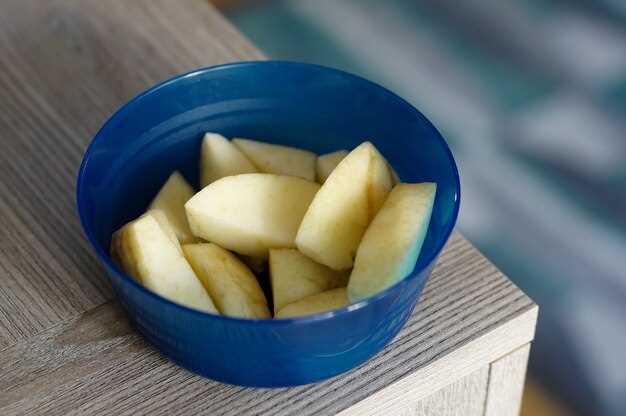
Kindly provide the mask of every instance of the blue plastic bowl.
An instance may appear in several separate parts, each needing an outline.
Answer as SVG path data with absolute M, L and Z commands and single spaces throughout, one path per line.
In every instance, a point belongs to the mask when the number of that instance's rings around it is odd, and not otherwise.
M 460 188 L 458 173 L 453 157 L 443 138 L 428 120 L 411 105 L 381 86 L 345 72 L 314 65 L 286 62 L 267 61 L 230 64 L 197 70 L 161 83 L 133 99 L 111 117 L 93 139 L 85 154 L 80 170 L 77 187 L 78 210 L 84 231 L 107 271 L 114 289 L 138 330 L 164 354 L 184 367 L 209 378 L 238 385 L 272 387 L 306 384 L 337 375 L 362 363 L 382 349 L 398 332 L 409 317 L 439 254 L 453 229 L 459 209 Z M 179 169 L 192 184 L 197 184 L 200 141 L 205 131 L 219 132 L 228 137 L 246 137 L 308 149 L 320 154 L 340 149 L 351 149 L 366 139 L 371 140 L 390 162 L 404 182 L 434 181 L 438 186 L 432 219 L 421 254 L 412 273 L 400 283 L 374 297 L 339 310 L 301 318 L 280 320 L 246 320 L 206 314 L 171 302 L 147 290 L 119 269 L 109 257 L 110 236 L 117 228 L 142 213 L 172 170 Z

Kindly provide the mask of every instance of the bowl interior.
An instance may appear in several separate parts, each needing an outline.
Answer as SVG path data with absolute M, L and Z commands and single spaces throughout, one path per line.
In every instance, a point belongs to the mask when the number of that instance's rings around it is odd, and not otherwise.
M 172 171 L 178 168 L 193 185 L 197 186 L 200 139 L 205 131 L 219 132 L 227 137 L 242 137 L 304 148 L 320 154 L 340 149 L 352 149 L 364 140 L 371 140 L 395 168 L 401 179 L 406 182 L 435 181 L 438 187 L 432 219 L 416 270 L 426 267 L 443 247 L 454 225 L 458 211 L 460 193 L 457 169 L 449 149 L 435 128 L 414 108 L 382 87 L 350 74 L 314 65 L 270 61 L 227 65 L 200 70 L 165 82 L 138 96 L 115 114 L 98 133 L 86 153 L 78 183 L 78 204 L 84 227 L 90 239 L 105 262 L 111 261 L 107 254 L 112 232 L 125 223 L 141 214 Z

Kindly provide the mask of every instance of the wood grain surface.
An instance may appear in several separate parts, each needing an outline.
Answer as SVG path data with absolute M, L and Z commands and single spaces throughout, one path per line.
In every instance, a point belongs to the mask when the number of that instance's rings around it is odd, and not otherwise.
M 487 366 L 479 370 L 454 382 L 436 393 L 428 397 L 417 402 L 414 407 L 406 405 L 406 412 L 401 413 L 410 416 L 484 416 L 485 395 L 487 390 L 488 383 L 489 367 Z
M 530 350 L 530 345 L 526 345 L 492 363 L 490 367 L 489 382 L 484 416 L 515 416 L 519 415 L 528 358 Z
M 371 361 L 346 374 L 318 384 L 289 389 L 248 389 L 221 384 L 193 375 L 166 360 L 129 326 L 127 319 L 115 302 L 104 274 L 82 234 L 75 210 L 74 194 L 75 180 L 82 153 L 99 127 L 116 108 L 149 85 L 186 70 L 229 61 L 260 59 L 264 57 L 204 1 L 136 0 L 132 1 L 70 0 L 31 1 L 3 0 L 0 9 L 0 246 L 0 414 L 108 414 L 317 415 L 347 411 L 368 398 L 387 392 L 381 403 L 390 406 L 410 380 L 410 393 L 424 398 L 455 381 L 471 375 L 504 354 L 527 343 L 533 338 L 537 306 L 456 233 L 451 239 L 410 321 L 397 338 Z
M 371 361 L 350 372 L 322 383 L 289 389 L 250 389 L 228 386 L 199 377 L 179 368 L 162 357 L 133 330 L 116 304 L 108 303 L 59 324 L 3 350 L 0 356 L 0 414 L 7 415 L 26 413 L 48 415 L 87 412 L 106 409 L 109 414 L 138 414 L 166 415 L 179 411 L 191 414 L 203 411 L 218 415 L 310 415 L 343 413 L 356 415 L 377 414 L 401 414 L 411 400 L 418 401 L 429 396 L 454 381 L 466 377 L 510 351 L 532 340 L 537 307 L 457 234 L 450 243 L 426 288 L 423 298 L 409 322 L 394 341 Z
M 0 7 L 0 135 L 2 146 L 0 158 L 0 272 L 3 276 L 0 288 L 0 347 L 6 346 L 98 305 L 111 298 L 112 294 L 92 251 L 83 237 L 75 210 L 75 180 L 83 151 L 91 138 L 109 115 L 132 96 L 156 82 L 193 68 L 231 61 L 263 58 L 261 54 L 204 1 L 109 1 L 89 0 L 37 1 L 3 0 Z

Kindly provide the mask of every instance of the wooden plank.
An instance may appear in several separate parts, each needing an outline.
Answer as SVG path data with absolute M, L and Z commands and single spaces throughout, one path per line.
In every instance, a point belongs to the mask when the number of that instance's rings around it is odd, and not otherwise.
M 4 350 L 0 356 L 0 414 L 61 414 L 105 409 L 114 414 L 140 414 L 165 415 L 177 412 L 194 414 L 201 411 L 216 415 L 314 415 L 335 414 L 342 411 L 347 415 L 392 414 L 396 405 L 425 398 L 454 381 L 469 375 L 533 338 L 537 307 L 461 237 L 455 235 L 446 250 L 409 322 L 394 341 L 372 360 L 345 374 L 317 384 L 287 389 L 251 389 L 228 386 L 196 376 L 179 368 L 163 358 L 132 330 L 115 304 L 107 304 L 81 316 L 69 320 Z
M 484 367 L 461 379 L 445 387 L 436 393 L 426 398 L 419 401 L 414 405 L 408 403 L 404 403 L 405 411 L 394 413 L 398 415 L 415 416 L 483 416 L 488 382 L 489 366 Z M 392 416 L 392 414 L 387 413 L 387 415 Z
M 245 59 L 262 59 L 262 55 L 203 0 L 179 2 L 146 0 L 127 2 L 91 0 L 39 1 L 4 0 L 0 17 L 0 139 L 3 145 L 0 154 L 0 266 L 0 349 L 111 299 L 111 291 L 96 258 L 83 237 L 74 208 L 75 178 L 84 148 L 108 115 L 135 94 L 156 82 L 192 68 Z
M 518 416 L 520 412 L 522 396 L 530 348 L 530 344 L 526 344 L 515 351 L 490 364 L 489 383 L 486 401 L 485 412 L 485 416 Z
M 470 374 L 490 362 L 532 339 L 537 316 L 537 307 L 528 310 L 514 319 L 502 324 L 491 331 L 456 349 L 420 368 L 415 369 L 412 373 L 401 379 L 387 385 L 382 389 L 374 393 L 340 413 L 341 416 L 364 416 L 384 414 L 394 414 L 403 408 L 403 403 L 433 394 L 443 388 L 452 380 L 457 380 Z

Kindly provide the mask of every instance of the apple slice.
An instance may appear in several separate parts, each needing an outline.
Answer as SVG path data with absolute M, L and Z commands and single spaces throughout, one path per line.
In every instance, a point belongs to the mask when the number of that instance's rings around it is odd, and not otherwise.
M 277 312 L 285 306 L 308 296 L 323 292 L 330 289 L 346 285 L 349 274 L 346 270 L 342 272 L 333 270 L 310 259 L 295 249 L 272 249 L 269 254 L 270 276 L 274 305 L 274 311 Z
M 340 162 L 348 155 L 348 151 L 344 150 L 339 150 L 334 152 L 325 154 L 317 157 L 316 166 L 317 180 L 319 183 L 323 184 L 331 173 Z
M 214 301 L 221 314 L 236 317 L 259 319 L 271 317 L 265 296 L 254 274 L 232 253 L 212 243 L 204 243 L 200 244 L 189 244 L 183 245 L 184 254 L 198 277 Z
M 255 257 L 267 258 L 269 248 L 295 248 L 295 237 L 302 219 L 311 201 L 321 185 L 297 177 L 268 174 L 243 174 L 219 179 L 206 187 L 189 200 L 185 206 L 190 226 L 193 234 L 235 252 Z
M 275 318 L 285 318 L 309 315 L 328 311 L 344 307 L 349 304 L 346 288 L 338 288 L 312 295 L 287 305 L 281 309 L 275 314 Z
M 149 206 L 149 210 L 159 210 L 164 213 L 171 227 L 174 231 L 179 241 L 184 242 L 193 242 L 195 239 L 189 228 L 184 208 L 184 204 L 195 194 L 193 189 L 179 172 L 175 171 L 169 177 Z
M 141 282 L 140 279 L 136 261 L 136 257 L 132 250 L 132 248 L 129 244 L 129 239 L 127 238 L 130 222 L 127 225 L 122 227 L 112 234 L 110 249 L 111 256 L 114 262 L 128 275 L 139 282 Z
M 436 192 L 436 183 L 420 183 L 418 184 L 399 184 L 394 187 L 381 209 L 368 228 L 358 249 L 352 272 L 348 284 L 348 294 L 351 301 L 357 301 L 373 295 L 384 290 L 404 278 L 413 270 L 428 229 Z
M 124 271 L 132 277 L 138 276 L 135 259 L 129 244 L 129 239 L 124 236 L 124 232 L 130 227 L 122 227 L 113 234 L 111 244 L 111 255 L 115 262 L 121 266 Z M 144 215 L 150 215 L 155 219 L 168 238 L 182 255 L 182 248 L 175 232 L 163 211 L 154 209 L 149 211 Z
M 313 200 L 302 221 L 296 239 L 296 245 L 301 252 L 317 262 L 337 270 L 347 269 L 351 267 L 357 247 L 368 224 L 368 187 L 371 152 L 369 143 L 363 143 L 347 155 L 332 172 Z
M 304 254 L 317 262 L 337 270 L 345 270 L 351 267 L 360 241 L 371 219 L 375 213 L 375 209 L 386 196 L 388 185 L 385 175 L 389 176 L 384 160 L 380 161 L 382 157 L 370 142 L 364 142 L 347 155 L 332 172 L 312 202 L 300 226 L 296 240 L 297 247 Z M 384 165 L 384 172 L 380 172 L 380 164 Z
M 230 141 L 225 138 L 221 135 L 214 133 L 206 133 L 203 139 L 201 147 L 200 178 L 200 183 L 203 188 L 212 182 L 223 177 L 247 173 L 254 173 L 258 171 L 246 156 Z
M 182 253 L 182 248 L 180 242 L 176 233 L 174 229 L 168 219 L 164 211 L 157 209 L 150 209 L 145 213 L 152 216 L 158 223 L 167 236 L 180 252 Z
M 383 204 L 393 186 L 393 181 L 390 170 L 389 164 L 382 154 L 372 145 L 370 149 L 372 153 L 369 172 L 370 174 L 368 192 L 369 222 L 373 219 Z
M 140 282 L 148 289 L 174 302 L 196 309 L 213 313 L 218 313 L 211 298 L 202 285 L 179 249 L 168 236 L 151 212 L 150 212 L 124 226 L 114 234 L 112 245 L 113 257 L 118 260 L 124 271 Z
M 315 171 L 316 155 L 312 152 L 290 147 L 260 142 L 246 139 L 237 138 L 232 141 L 250 160 L 260 172 L 300 177 L 311 181 L 315 181 Z

